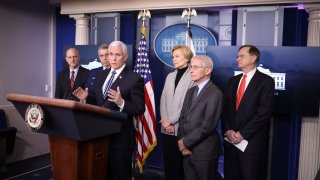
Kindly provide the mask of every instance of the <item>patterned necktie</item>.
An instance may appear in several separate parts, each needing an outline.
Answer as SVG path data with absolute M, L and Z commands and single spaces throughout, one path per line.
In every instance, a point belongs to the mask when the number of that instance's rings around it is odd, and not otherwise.
M 107 95 L 107 93 L 109 90 L 113 82 L 114 77 L 116 73 L 115 69 L 114 71 L 113 69 L 112 74 L 110 78 L 105 87 L 103 94 L 104 99 L 106 99 Z
M 70 85 L 71 89 L 75 88 L 74 87 L 75 80 L 74 75 L 75 71 L 71 71 Z
M 194 102 L 198 94 L 199 88 L 197 85 L 193 93 L 192 100 L 192 104 Z
M 244 74 L 241 81 L 237 94 L 236 101 L 236 110 L 238 110 L 239 105 L 243 96 L 245 90 L 246 80 L 247 75 L 245 74 Z

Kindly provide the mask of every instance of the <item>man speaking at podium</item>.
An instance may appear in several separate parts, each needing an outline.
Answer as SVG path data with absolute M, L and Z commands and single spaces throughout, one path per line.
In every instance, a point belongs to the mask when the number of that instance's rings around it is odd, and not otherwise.
M 133 149 L 135 142 L 133 119 L 133 116 L 135 116 L 143 114 L 145 110 L 144 93 L 144 81 L 139 75 L 129 69 L 129 68 L 125 63 L 128 57 L 127 47 L 122 41 L 115 41 L 110 44 L 108 49 L 109 57 L 108 57 L 111 67 L 111 68 L 98 73 L 94 85 L 93 92 L 88 93 L 88 89 L 84 90 L 81 88 L 77 89 L 73 94 L 77 96 L 81 101 L 111 109 L 111 110 L 118 111 L 128 114 L 127 120 L 123 121 L 120 133 L 109 136 L 110 142 L 109 146 L 108 167 L 108 179 L 117 180 L 127 180 L 131 179 L 131 174 L 132 170 L 131 165 Z

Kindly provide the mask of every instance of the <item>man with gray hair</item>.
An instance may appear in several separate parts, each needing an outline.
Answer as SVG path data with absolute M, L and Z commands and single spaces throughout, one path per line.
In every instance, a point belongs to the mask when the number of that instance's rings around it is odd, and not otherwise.
M 184 157 L 183 162 L 185 177 L 188 180 L 216 180 L 218 177 L 217 171 L 218 165 L 218 158 L 220 154 L 221 144 L 217 129 L 218 122 L 222 112 L 222 103 L 223 97 L 222 93 L 218 87 L 210 81 L 210 79 L 213 69 L 213 63 L 210 57 L 203 55 L 197 55 L 192 58 L 190 66 L 190 72 L 191 78 L 197 85 L 189 89 L 185 97 L 179 120 L 180 124 L 178 131 L 178 145 L 181 152 Z
M 114 180 L 127 180 L 131 179 L 131 175 L 132 169 L 131 164 L 133 151 L 135 143 L 133 116 L 141 115 L 145 112 L 144 89 L 144 82 L 141 76 L 130 70 L 126 63 L 128 56 L 127 46 L 122 41 L 114 41 L 109 45 L 108 52 L 108 57 L 111 67 L 108 69 L 97 74 L 92 93 L 88 96 L 88 92 L 80 88 L 73 93 L 83 102 L 86 102 L 110 109 L 114 111 L 119 111 L 127 114 L 127 119 L 122 122 L 121 132 L 109 136 L 109 145 L 108 168 L 107 179 Z

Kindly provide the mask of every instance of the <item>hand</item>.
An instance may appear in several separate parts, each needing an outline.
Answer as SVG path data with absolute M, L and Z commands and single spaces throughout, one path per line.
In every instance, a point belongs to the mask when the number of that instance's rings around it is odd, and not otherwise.
M 174 133 L 175 129 L 173 125 L 170 125 L 166 127 L 165 130 L 166 132 L 170 133 Z
M 244 139 L 240 132 L 241 131 L 237 131 L 235 135 L 237 142 L 239 143 Z
M 109 101 L 113 102 L 119 106 L 121 106 L 124 102 L 123 97 L 122 99 L 121 94 L 119 86 L 117 87 L 117 91 L 116 91 L 112 89 L 111 88 L 108 92 L 108 98 L 109 96 L 108 101 Z
M 237 141 L 239 140 L 235 131 L 233 130 L 229 130 L 224 134 L 228 137 L 227 138 L 231 143 L 236 144 L 240 142 L 241 141 Z
M 191 151 L 187 149 L 183 149 L 181 152 L 183 156 L 187 156 L 192 154 L 192 152 Z
M 181 151 L 185 149 L 186 149 L 186 148 L 183 142 L 183 138 L 179 140 L 178 143 L 179 150 Z
M 164 129 L 165 129 L 172 124 L 171 123 L 168 119 L 163 119 L 161 120 L 160 121 L 160 122 Z
M 73 92 L 73 96 L 74 95 L 79 99 L 80 99 L 81 102 L 84 102 L 86 99 L 89 93 L 88 94 L 88 89 L 87 87 L 84 91 L 81 87 L 79 87 Z

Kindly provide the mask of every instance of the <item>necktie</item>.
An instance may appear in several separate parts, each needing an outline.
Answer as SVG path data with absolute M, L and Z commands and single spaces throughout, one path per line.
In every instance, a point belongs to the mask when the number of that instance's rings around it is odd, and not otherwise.
M 75 82 L 74 73 L 76 72 L 72 71 L 71 72 L 70 85 L 71 89 L 75 88 L 74 87 L 74 83 Z
M 243 96 L 245 90 L 246 80 L 247 75 L 245 74 L 244 74 L 241 81 L 237 94 L 236 101 L 236 111 L 238 108 L 240 103 Z
M 193 93 L 192 100 L 192 104 L 194 102 L 198 94 L 199 89 L 197 85 Z
M 106 99 L 107 95 L 107 93 L 109 90 L 113 82 L 114 77 L 116 73 L 115 69 L 114 71 L 113 69 L 112 74 L 108 82 L 107 81 L 107 85 L 105 87 L 103 94 L 104 99 Z

